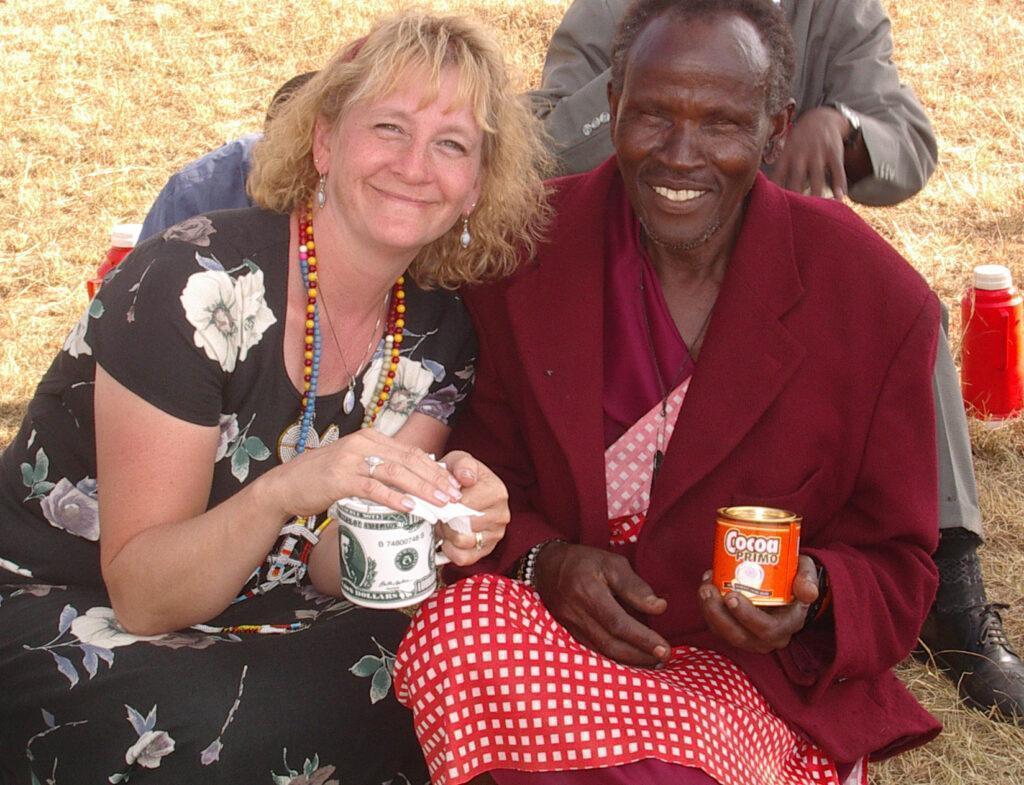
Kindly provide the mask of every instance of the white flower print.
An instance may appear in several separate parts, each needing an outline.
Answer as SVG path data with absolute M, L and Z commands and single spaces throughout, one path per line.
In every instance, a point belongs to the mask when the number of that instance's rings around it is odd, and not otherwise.
M 188 321 L 196 328 L 193 339 L 196 346 L 203 349 L 209 358 L 217 361 L 225 372 L 233 372 L 237 362 L 244 361 L 250 348 L 259 343 L 265 330 L 278 321 L 265 303 L 263 273 L 259 269 L 233 279 L 226 271 L 207 270 L 191 275 L 180 297 Z
M 92 355 L 92 350 L 86 340 L 86 336 L 88 328 L 88 320 L 92 318 L 99 319 L 105 311 L 102 301 L 98 298 L 94 298 L 84 312 L 67 337 L 62 347 L 62 351 L 67 351 L 75 360 L 81 355 Z M 120 268 L 115 268 L 115 272 Z
M 263 273 L 258 269 L 234 280 L 242 306 L 241 322 L 243 331 L 239 349 L 239 361 L 244 361 L 250 348 L 258 344 L 265 330 L 276 322 L 276 318 L 265 302 L 265 290 Z
M 27 568 L 22 567 L 15 563 L 2 558 L 0 558 L 0 570 L 5 570 L 24 577 L 34 577 L 33 573 Z
M 207 271 L 191 275 L 180 298 L 188 320 L 195 327 L 194 342 L 197 347 L 203 348 L 209 358 L 218 361 L 223 369 L 228 372 L 233 371 L 237 358 L 240 337 L 239 310 L 237 306 L 234 281 L 228 273 L 217 271 Z
M 126 763 L 130 766 L 136 763 L 145 768 L 156 768 L 160 766 L 161 758 L 173 752 L 175 745 L 173 738 L 166 731 L 148 730 L 125 752 Z
M 83 643 L 107 649 L 130 645 L 142 641 L 150 641 L 161 636 L 137 636 L 125 631 L 117 621 L 111 608 L 99 606 L 88 609 L 85 614 L 77 616 L 72 622 L 70 627 L 71 633 Z
M 90 315 L 88 309 L 86 309 L 67 337 L 62 347 L 62 350 L 68 352 L 72 357 L 77 359 L 80 355 L 92 355 L 92 350 L 85 339 Z
M 152 769 L 159 768 L 162 758 L 174 752 L 175 748 L 175 740 L 165 731 L 156 729 L 157 715 L 157 708 L 155 704 L 145 717 L 138 711 L 125 703 L 128 720 L 139 737 L 137 741 L 129 747 L 125 754 L 127 768 L 108 777 L 108 782 L 114 784 L 130 781 L 135 766 Z
M 433 373 L 417 361 L 404 357 L 400 357 L 389 398 L 386 405 L 378 415 L 374 425 L 377 430 L 389 436 L 396 433 L 429 390 L 435 379 Z M 372 362 L 364 374 L 362 381 L 362 392 L 360 401 L 365 410 L 369 410 L 372 398 L 384 358 L 380 356 Z
M 222 413 L 219 418 L 219 428 L 220 430 L 218 446 L 215 458 L 215 462 L 220 461 L 226 455 L 231 444 L 239 435 L 239 430 L 237 415 L 233 414 L 224 414 Z
M 95 481 L 88 477 L 74 485 L 66 478 L 61 478 L 58 482 L 40 502 L 43 515 L 51 525 L 75 535 L 94 542 L 99 539 L 99 520 Z

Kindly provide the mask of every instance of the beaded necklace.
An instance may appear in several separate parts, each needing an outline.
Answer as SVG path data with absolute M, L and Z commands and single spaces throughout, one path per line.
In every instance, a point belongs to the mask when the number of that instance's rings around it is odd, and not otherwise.
M 299 216 L 298 252 L 300 268 L 307 297 L 305 328 L 303 344 L 303 393 L 299 423 L 299 434 L 295 449 L 297 455 L 305 451 L 310 429 L 314 426 L 317 389 L 322 349 L 319 308 L 318 267 L 312 217 L 312 202 L 307 202 L 305 209 Z M 381 370 L 361 423 L 360 429 L 371 427 L 389 399 L 398 368 L 406 314 L 404 276 L 399 276 L 392 288 L 385 331 Z M 279 546 L 273 551 L 266 582 L 236 598 L 234 604 L 268 590 L 292 566 L 304 572 L 311 550 L 330 521 L 329 517 L 317 524 L 317 515 L 305 517 L 296 517 L 283 528 Z M 254 625 L 248 624 L 224 626 L 193 625 L 193 629 L 208 633 L 240 634 L 244 633 L 265 634 L 293 632 L 308 626 L 308 621 L 278 625 Z M 296 555 L 295 550 L 301 539 L 303 544 Z
M 299 217 L 298 253 L 300 267 L 307 296 L 303 359 L 304 364 L 302 408 L 298 440 L 295 446 L 296 456 L 305 451 L 310 429 L 314 426 L 317 388 L 322 347 L 320 325 L 318 286 L 318 266 L 312 216 L 312 202 L 307 202 L 306 209 Z M 360 425 L 361 429 L 371 427 L 390 396 L 399 363 L 400 346 L 403 335 L 405 307 L 404 276 L 399 276 L 392 288 L 381 368 L 374 391 Z M 297 559 L 300 567 L 304 566 L 313 546 L 320 537 L 315 515 L 304 518 L 299 517 L 285 528 L 289 531 L 275 552 L 267 578 L 271 583 L 280 579 L 293 561 L 293 552 L 300 538 L 305 541 Z
M 312 217 L 312 203 L 308 201 L 304 213 L 299 216 L 299 262 L 307 297 L 303 360 L 304 364 L 302 408 L 299 437 L 295 449 L 300 454 L 306 449 L 306 441 L 315 418 L 316 394 L 322 347 L 320 326 L 317 259 Z M 399 276 L 392 288 L 384 339 L 385 344 L 380 373 L 360 427 L 367 428 L 372 425 L 389 398 L 397 371 L 405 321 L 405 306 L 404 276 Z

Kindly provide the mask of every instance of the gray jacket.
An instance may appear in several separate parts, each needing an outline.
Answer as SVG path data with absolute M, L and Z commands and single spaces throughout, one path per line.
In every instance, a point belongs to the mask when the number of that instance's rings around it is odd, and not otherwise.
M 781 0 L 796 44 L 796 69 L 793 87 L 797 118 L 808 109 L 841 102 L 859 115 L 865 142 L 873 164 L 873 173 L 850 188 L 850 198 L 860 203 L 872 205 L 894 204 L 919 192 L 935 169 L 937 154 L 936 141 L 927 116 L 911 89 L 901 84 L 892 58 L 891 24 L 878 0 Z M 612 38 L 629 0 L 574 0 L 552 38 L 546 58 L 541 88 L 530 93 L 534 113 L 542 118 L 565 174 L 589 170 L 612 154 L 607 96 Z

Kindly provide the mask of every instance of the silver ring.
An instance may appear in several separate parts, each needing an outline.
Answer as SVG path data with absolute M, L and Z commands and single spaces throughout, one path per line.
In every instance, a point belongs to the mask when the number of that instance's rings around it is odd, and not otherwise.
M 484 546 L 484 535 L 482 531 L 476 531 L 474 534 L 475 542 L 474 546 L 477 551 L 482 550 Z
M 376 455 L 368 455 L 364 457 L 364 462 L 368 467 L 368 475 L 372 478 L 376 469 L 384 463 L 384 459 Z

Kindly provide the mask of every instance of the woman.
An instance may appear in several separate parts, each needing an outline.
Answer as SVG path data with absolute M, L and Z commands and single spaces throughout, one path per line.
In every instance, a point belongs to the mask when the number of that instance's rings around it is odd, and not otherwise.
M 552 198 L 556 220 L 534 263 L 468 296 L 481 347 L 476 390 L 452 441 L 489 463 L 508 485 L 513 520 L 492 561 L 475 565 L 520 579 L 484 574 L 453 585 L 423 605 L 400 649 L 395 679 L 399 699 L 411 707 L 435 784 L 459 785 L 487 771 L 499 784 L 820 785 L 863 781 L 866 757 L 884 757 L 930 740 L 940 728 L 890 671 L 913 646 L 935 589 L 936 495 L 935 432 L 930 381 L 939 305 L 920 275 L 844 205 L 779 189 L 758 171 L 777 156 L 791 117 L 792 44 L 783 17 L 770 0 L 639 0 L 626 15 L 616 43 L 610 101 L 615 158 L 589 174 L 557 180 Z M 720 592 L 711 582 L 718 508 L 762 504 L 803 515 L 795 603 L 763 610 L 736 591 Z M 759 564 L 756 545 L 746 567 Z
M 17 437 L 3 455 L 0 503 L 0 677 L 5 695 L 0 711 L 3 782 L 417 782 L 426 776 L 408 716 L 389 693 L 395 651 L 408 620 L 402 613 L 366 611 L 339 600 L 338 533 L 324 512 L 335 499 L 356 495 L 402 510 L 417 496 L 436 503 L 460 500 L 485 512 L 465 535 L 443 526 L 444 550 L 456 564 L 469 564 L 493 550 L 508 518 L 503 485 L 464 452 L 446 455 L 447 470 L 435 461 L 473 380 L 476 341 L 454 286 L 510 272 L 517 243 L 532 243 L 544 218 L 541 154 L 528 116 L 512 94 L 495 41 L 467 20 L 407 14 L 378 25 L 366 38 L 344 49 L 285 106 L 258 149 L 250 187 L 259 208 L 200 216 L 171 228 L 138 248 L 107 280 L 43 380 Z

